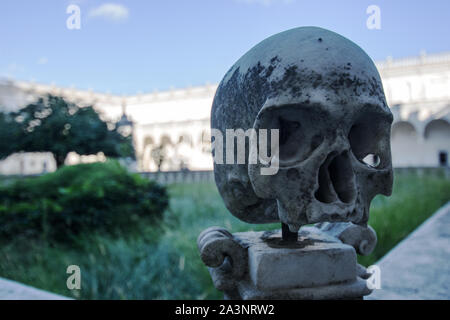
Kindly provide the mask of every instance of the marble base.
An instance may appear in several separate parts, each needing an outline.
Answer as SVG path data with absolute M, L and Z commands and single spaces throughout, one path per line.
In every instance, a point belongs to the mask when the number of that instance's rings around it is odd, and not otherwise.
M 202 258 L 207 265 L 211 263 L 211 258 L 216 258 L 216 266 L 208 268 L 216 288 L 224 292 L 226 299 L 360 299 L 371 292 L 366 283 L 367 274 L 364 268 L 357 264 L 355 247 L 342 242 L 335 234 L 326 232 L 316 227 L 303 227 L 299 233 L 299 238 L 297 242 L 287 242 L 282 240 L 281 231 L 263 232 L 247 232 L 231 234 L 225 230 L 218 228 L 206 230 L 199 238 L 199 247 L 202 254 Z M 214 248 L 220 248 L 219 252 L 214 257 Z

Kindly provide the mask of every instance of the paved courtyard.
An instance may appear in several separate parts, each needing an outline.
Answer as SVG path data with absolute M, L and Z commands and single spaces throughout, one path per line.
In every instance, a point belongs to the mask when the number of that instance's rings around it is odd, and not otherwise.
M 381 270 L 381 289 L 375 290 L 367 299 L 375 299 L 450 299 L 450 202 L 449 202 L 437 212 L 405 239 L 395 247 L 377 263 Z
M 1 278 L 0 279 L 0 300 L 64 300 L 69 298 L 58 295 L 41 290 L 13 281 Z

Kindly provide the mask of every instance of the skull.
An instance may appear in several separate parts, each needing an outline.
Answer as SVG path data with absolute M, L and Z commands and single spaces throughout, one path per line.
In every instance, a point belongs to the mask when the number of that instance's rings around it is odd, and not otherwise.
M 335 222 L 347 221 L 366 226 L 369 216 L 370 202 L 376 194 L 390 195 L 392 188 L 392 170 L 390 148 L 390 130 L 392 115 L 387 105 L 378 71 L 372 61 L 361 48 L 349 40 L 333 32 L 315 27 L 302 27 L 279 33 L 261 42 L 244 55 L 227 73 L 217 89 L 212 108 L 211 127 L 223 132 L 227 129 L 270 129 L 279 129 L 279 147 L 269 151 L 272 163 L 278 163 L 279 170 L 273 175 L 261 175 L 261 168 L 272 165 L 262 161 L 252 164 L 214 164 L 216 183 L 228 209 L 241 220 L 252 223 L 264 223 L 280 221 L 288 225 L 292 232 L 297 231 L 302 225 L 326 221 Z M 246 146 L 246 158 L 250 153 L 249 148 L 255 146 Z

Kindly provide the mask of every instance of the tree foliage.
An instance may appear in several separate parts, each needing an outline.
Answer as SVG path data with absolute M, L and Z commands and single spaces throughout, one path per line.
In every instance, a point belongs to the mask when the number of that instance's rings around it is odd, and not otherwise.
M 32 238 L 41 236 L 59 240 L 73 240 L 80 232 L 98 232 L 110 234 L 119 234 L 145 221 L 149 223 L 156 223 L 163 215 L 164 210 L 168 207 L 168 195 L 165 188 L 153 181 L 144 178 L 137 174 L 130 173 L 116 161 L 110 160 L 104 163 L 100 162 L 96 163 L 66 166 L 55 172 L 41 176 L 15 180 L 11 183 L 0 185 L 0 239 L 10 239 L 20 235 Z
M 59 168 L 63 163 L 68 153 L 73 151 L 81 155 L 87 155 L 102 152 L 107 156 L 116 157 L 134 157 L 134 152 L 131 140 L 131 136 L 127 137 L 122 136 L 112 124 L 106 124 L 92 106 L 80 107 L 59 97 L 49 95 L 44 98 L 40 98 L 35 102 L 15 112 L 4 115 L 0 118 L 1 125 L 5 127 L 0 129 L 1 147 L 0 157 L 4 157 L 14 152 L 52 152 Z
M 20 128 L 14 120 L 10 114 L 0 113 L 0 159 L 4 158 L 16 151 L 16 142 L 19 141 L 21 135 Z

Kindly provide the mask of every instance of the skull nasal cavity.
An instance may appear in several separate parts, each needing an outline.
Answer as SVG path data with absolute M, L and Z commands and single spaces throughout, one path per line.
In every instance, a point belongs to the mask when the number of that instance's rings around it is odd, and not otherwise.
M 328 169 L 333 186 L 336 192 L 339 199 L 343 202 L 350 202 L 354 199 L 356 191 L 355 184 L 355 175 L 354 175 L 348 152 L 344 152 L 333 159 Z
M 338 199 L 346 204 L 352 202 L 355 198 L 356 193 L 355 178 L 347 150 L 339 155 L 334 154 L 330 154 L 320 168 L 319 173 L 319 188 L 315 195 L 318 200 L 325 203 L 331 203 Z

